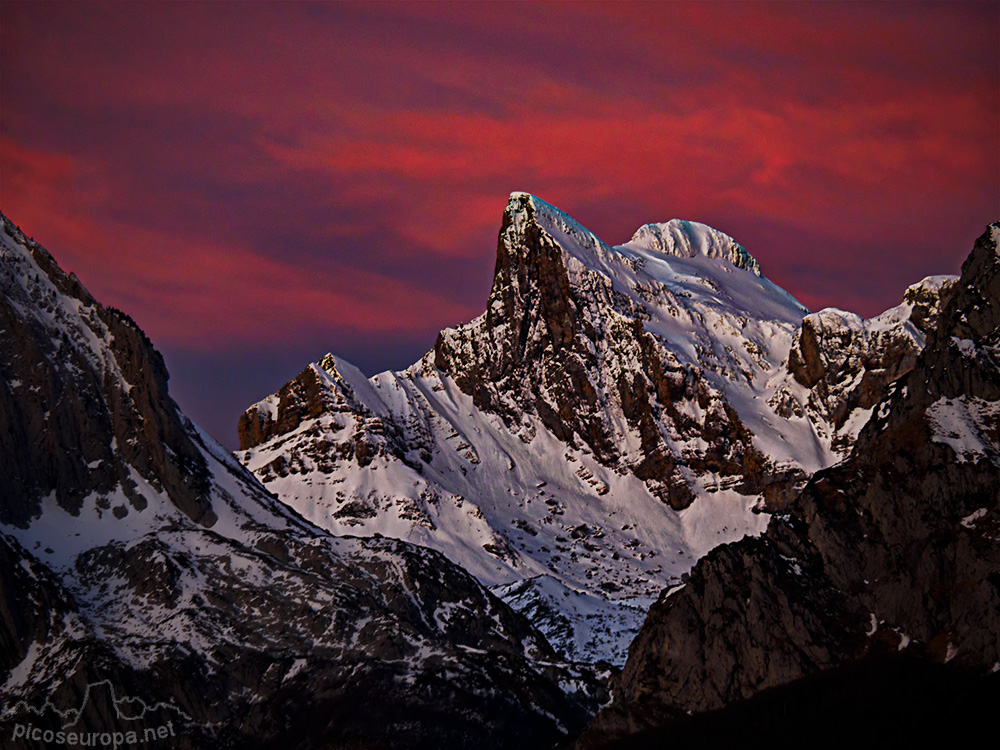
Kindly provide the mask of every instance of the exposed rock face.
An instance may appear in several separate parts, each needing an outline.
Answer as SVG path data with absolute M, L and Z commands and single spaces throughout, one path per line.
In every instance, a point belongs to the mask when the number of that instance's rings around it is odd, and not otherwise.
M 30 555 L 15 539 L 0 532 L 0 591 L 4 592 L 0 604 L 0 674 L 7 674 L 24 659 L 33 643 L 52 641 L 65 629 L 73 625 L 66 620 L 71 619 L 76 606 L 71 597 L 63 588 L 57 578 L 44 566 L 33 560 Z
M 786 514 L 775 515 L 762 537 L 717 548 L 696 566 L 683 589 L 666 592 L 652 608 L 614 688 L 615 702 L 597 720 L 579 744 L 590 747 L 674 720 L 688 712 L 707 712 L 840 665 L 896 653 L 980 676 L 1000 669 L 1000 510 L 997 506 L 1000 478 L 1000 222 L 979 238 L 933 328 L 933 316 L 926 317 L 929 340 L 911 372 L 888 388 L 847 461 L 817 474 Z
M 83 498 L 92 493 L 108 493 L 121 485 L 133 507 L 140 510 L 144 502 L 129 467 L 143 479 L 164 490 L 184 513 L 200 524 L 211 525 L 215 520 L 208 497 L 208 472 L 204 459 L 167 392 L 167 373 L 161 357 L 131 319 L 119 311 L 99 305 L 73 276 L 66 275 L 44 249 L 25 237 L 8 219 L 0 217 L 5 238 L 25 247 L 31 259 L 4 249 L 0 277 L 0 364 L 4 376 L 0 384 L 0 496 L 0 522 L 24 526 L 40 512 L 40 499 L 54 492 L 57 504 L 72 514 L 78 513 Z
M 567 251 L 555 236 L 559 228 L 592 254 L 591 260 L 610 262 L 617 252 L 553 208 L 526 194 L 514 194 L 505 212 L 499 238 L 494 283 L 484 315 L 466 326 L 442 331 L 435 346 L 434 365 L 449 375 L 480 409 L 497 414 L 515 429 L 525 413 L 535 415 L 554 436 L 570 445 L 585 444 L 599 462 L 636 475 L 676 510 L 689 506 L 694 496 L 681 466 L 725 476 L 743 476 L 746 464 L 758 467 L 757 476 L 747 477 L 750 493 L 758 491 L 767 460 L 753 445 L 751 436 L 721 393 L 706 382 L 697 368 L 681 364 L 677 357 L 642 326 L 649 314 L 637 300 L 616 290 L 611 278 Z M 616 430 L 615 415 L 620 415 L 639 438 L 639 451 L 633 455 L 623 454 L 620 428 Z M 698 453 L 679 458 L 663 436 L 673 436 L 679 441 L 701 440 L 708 445 Z M 690 240 L 681 253 L 667 232 L 655 235 L 654 248 L 690 258 Z M 681 412 L 683 402 L 696 402 L 702 414 L 697 418 Z M 645 226 L 636 236 L 645 239 L 651 230 Z
M 924 346 L 926 334 L 933 330 L 943 304 L 949 299 L 956 282 L 953 276 L 927 277 L 906 290 L 903 304 L 869 320 L 836 309 L 827 309 L 806 316 L 789 352 L 787 369 L 795 381 L 809 390 L 805 410 L 818 425 L 830 425 L 833 450 L 845 454 L 853 445 L 857 430 L 884 395 L 889 384 L 911 370 Z
M 249 409 L 241 418 L 238 425 L 238 433 L 241 449 L 253 448 L 277 435 L 282 435 L 297 429 L 304 419 L 314 418 L 326 412 L 349 412 L 354 401 L 349 386 L 341 391 L 330 391 L 323 389 L 316 367 L 310 366 L 282 388 L 271 402 L 263 402 Z M 332 358 L 328 357 L 318 364 L 329 372 L 336 376 L 336 367 Z M 273 405 L 273 409 L 266 408 Z
M 258 474 L 266 481 L 306 470 L 306 462 L 311 462 L 328 474 L 338 461 L 355 462 L 362 468 L 370 464 L 376 456 L 389 456 L 417 467 L 420 462 L 410 456 L 418 450 L 425 461 L 430 459 L 426 442 L 406 434 L 392 420 L 386 421 L 360 398 L 354 387 L 370 398 L 372 389 L 362 374 L 352 365 L 329 354 L 315 364 L 311 364 L 277 393 L 250 407 L 239 420 L 238 428 L 241 450 L 251 449 L 273 440 L 278 445 L 285 444 L 281 437 L 299 431 L 300 435 L 310 439 L 297 450 L 279 455 Z M 324 416 L 322 430 L 316 420 Z M 311 422 L 300 430 L 302 422 Z
M 124 696 L 168 706 L 178 731 L 169 744 L 177 748 L 294 746 L 471 747 L 550 746 L 587 721 L 604 695 L 595 672 L 566 663 L 528 622 L 437 552 L 394 540 L 331 537 L 275 501 L 251 475 L 183 416 L 169 397 L 164 361 L 127 316 L 99 305 L 38 246 L 3 218 L 0 362 L 0 460 L 3 468 L 0 504 L 0 731 L 6 743 L 19 723 L 38 720 L 44 728 L 62 729 L 57 711 L 86 705 L 76 729 L 100 732 L 125 731 L 115 703 Z M 290 391 L 274 422 L 281 430 L 306 419 L 331 392 L 315 383 Z M 39 746 L 21 737 L 11 747 Z

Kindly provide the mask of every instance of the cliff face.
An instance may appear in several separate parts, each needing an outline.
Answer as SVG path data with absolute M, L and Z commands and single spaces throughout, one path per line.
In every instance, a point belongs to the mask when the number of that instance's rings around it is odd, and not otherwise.
M 928 315 L 928 340 L 910 372 L 892 384 L 863 429 L 848 460 L 816 475 L 785 513 L 775 515 L 762 537 L 720 547 L 695 566 L 685 586 L 665 592 L 651 609 L 614 688 L 614 704 L 601 714 L 580 743 L 592 747 L 630 734 L 675 721 L 689 712 L 709 712 L 850 663 L 873 663 L 891 653 L 978 676 L 997 671 L 1000 660 L 1000 511 L 997 507 L 1000 474 L 1000 222 L 978 240 L 936 321 Z
M 192 435 L 167 392 L 167 372 L 161 357 L 135 323 L 121 311 L 99 305 L 74 276 L 66 275 L 44 249 L 28 239 L 4 217 L 0 229 L 13 244 L 3 252 L 0 280 L 0 359 L 4 377 L 0 382 L 0 492 L 6 501 L 0 507 L 0 521 L 23 527 L 40 512 L 42 498 L 54 493 L 55 502 L 70 513 L 78 513 L 84 498 L 93 493 L 109 493 L 121 486 L 132 509 L 141 510 L 145 503 L 135 481 L 139 478 L 163 489 L 180 510 L 197 523 L 210 526 L 215 519 L 209 494 L 208 469 Z M 27 254 L 14 253 L 15 245 L 23 246 Z

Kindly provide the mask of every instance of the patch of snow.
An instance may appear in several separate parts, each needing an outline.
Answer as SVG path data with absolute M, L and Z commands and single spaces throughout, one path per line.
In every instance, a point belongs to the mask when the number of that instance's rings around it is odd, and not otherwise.
M 931 431 L 931 441 L 947 444 L 954 451 L 959 462 L 974 461 L 984 457 L 988 458 L 995 463 L 1000 464 L 1000 460 L 994 443 L 988 436 L 991 430 L 995 430 L 1000 416 L 1000 403 L 964 396 L 953 399 L 941 397 L 927 409 L 926 414 Z
M 952 336 L 950 340 L 960 351 L 965 357 L 974 357 L 976 352 L 976 345 L 974 341 L 970 339 L 962 339 L 955 336 Z
M 870 630 L 865 634 L 870 637 L 875 634 L 878 629 L 879 625 L 879 621 L 874 613 L 870 613 Z
M 683 258 L 703 257 L 724 259 L 759 276 L 761 275 L 758 263 L 748 252 L 731 237 L 706 225 L 697 222 L 673 219 L 665 223 L 646 224 L 637 230 L 631 239 L 621 247 L 633 250 L 643 250 Z
M 686 587 L 686 584 L 683 583 L 670 587 L 669 587 L 663 595 L 663 599 L 669 598 L 682 590 Z
M 949 641 L 946 654 L 944 659 L 944 663 L 947 663 L 954 659 L 958 653 L 959 649 L 956 645 Z
M 986 507 L 978 509 L 961 520 L 961 525 L 969 530 L 974 527 L 977 520 L 985 516 L 989 512 Z

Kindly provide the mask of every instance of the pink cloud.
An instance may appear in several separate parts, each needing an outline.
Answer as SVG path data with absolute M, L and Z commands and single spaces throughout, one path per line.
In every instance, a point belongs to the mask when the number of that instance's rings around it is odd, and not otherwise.
M 96 188 L 85 201 L 78 188 L 85 169 L 70 157 L 29 149 L 9 138 L 2 139 L 3 211 L 30 232 L 33 226 L 44 227 L 45 234 L 36 237 L 53 252 L 63 267 L 77 273 L 83 283 L 104 302 L 130 310 L 156 342 L 203 351 L 236 348 L 268 340 L 299 341 L 321 331 L 336 329 L 348 332 L 405 334 L 424 330 L 427 320 L 461 322 L 479 312 L 398 280 L 348 267 L 322 272 L 262 256 L 246 248 L 223 245 L 183 231 L 166 232 L 115 221 L 96 222 L 89 214 L 113 197 Z
M 251 320 L 271 337 L 303 323 L 294 299 L 336 312 L 337 325 L 406 332 L 416 319 L 468 316 L 472 306 L 439 300 L 430 278 L 362 277 L 339 257 L 361 242 L 372 258 L 490 259 L 506 192 L 522 188 L 564 207 L 632 203 L 640 222 L 682 218 L 766 221 L 827 238 L 809 261 L 832 270 L 860 259 L 838 249 L 862 236 L 897 255 L 917 243 L 948 242 L 946 227 L 921 228 L 913 219 L 934 214 L 986 222 L 1000 199 L 997 87 L 996 53 L 975 9 L 934 6 L 903 12 L 893 6 L 724 4 L 452 5 L 250 5 L 234 13 L 232 6 L 160 4 L 143 10 L 90 3 L 78 6 L 13 6 L 4 26 L 3 202 L 12 215 L 87 269 L 96 287 L 150 289 L 151 318 L 169 326 L 170 295 L 211 317 L 212 336 L 240 336 Z M 334 279 L 296 270 L 276 248 L 253 242 L 253 224 L 289 226 L 336 257 L 322 266 L 345 269 Z M 612 242 L 624 241 L 635 227 L 604 212 L 592 227 Z M 750 248 L 780 263 L 804 258 L 792 230 L 779 247 Z M 215 272 L 194 278 L 173 265 L 187 254 Z M 244 193 L 267 194 L 265 215 L 246 215 Z M 273 286 L 260 314 L 247 304 L 264 278 Z M 386 312 L 372 289 L 390 289 L 399 303 Z

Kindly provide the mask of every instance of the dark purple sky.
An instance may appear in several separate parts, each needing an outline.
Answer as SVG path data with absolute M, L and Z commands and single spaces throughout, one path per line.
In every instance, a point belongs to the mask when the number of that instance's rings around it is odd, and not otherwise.
M 193 418 L 232 448 L 238 414 L 329 350 L 370 372 L 407 366 L 432 346 L 437 331 L 481 313 L 491 280 L 499 222 L 510 191 L 527 190 L 562 208 L 612 244 L 625 241 L 640 224 L 677 217 L 702 221 L 731 234 L 759 259 L 765 274 L 813 309 L 833 305 L 871 316 L 899 302 L 904 287 L 930 273 L 955 273 L 985 224 L 1000 217 L 1000 3 L 641 3 L 595 4 L 46 3 L 0 1 L 0 209 L 43 244 L 103 302 L 128 310 L 166 356 L 174 396 Z

